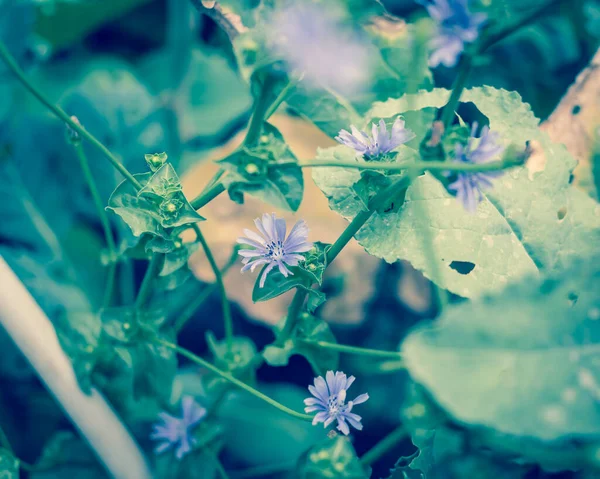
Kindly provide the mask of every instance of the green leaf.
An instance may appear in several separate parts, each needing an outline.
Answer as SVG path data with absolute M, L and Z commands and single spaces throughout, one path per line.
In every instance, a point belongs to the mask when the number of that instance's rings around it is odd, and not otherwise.
M 301 454 L 323 437 L 323 429 L 315 427 L 308 421 L 301 421 L 272 407 L 271 405 L 256 397 L 235 388 L 225 399 L 216 414 L 220 423 L 224 428 L 223 439 L 229 454 L 241 462 L 250 465 L 263 465 L 296 461 Z M 260 391 L 277 401 L 296 410 L 302 410 L 303 401 L 308 395 L 308 390 L 288 383 L 266 383 L 259 386 Z
M 546 162 L 543 172 L 531 173 L 527 167 L 514 168 L 495 181 L 475 214 L 468 214 L 439 181 L 429 174 L 419 177 L 408 189 L 404 205 L 398 210 L 375 214 L 357 234 L 356 239 L 368 252 L 389 262 L 405 259 L 443 287 L 461 296 L 474 297 L 487 292 L 499 291 L 510 281 L 541 269 L 550 271 L 568 263 L 571 257 L 590 252 L 594 247 L 593 238 L 600 234 L 600 207 L 583 193 L 569 186 L 569 176 L 574 163 L 564 147 L 552 144 L 545 133 L 538 129 L 538 121 L 516 93 L 485 87 L 466 90 L 461 100 L 474 102 L 481 112 L 489 118 L 491 130 L 498 132 L 504 143 L 524 147 L 527 140 L 536 140 L 544 147 Z M 364 203 L 356 193 L 357 174 L 337 168 L 313 169 L 313 179 L 330 200 L 330 207 L 350 219 L 364 208 Z M 442 107 L 448 100 L 448 91 L 436 89 L 373 105 L 368 117 L 390 119 L 409 110 Z M 424 234 L 432 234 L 441 277 L 436 278 L 435 269 L 422 248 Z M 319 152 L 320 158 L 331 154 L 329 150 Z
M 223 179 L 223 183 L 227 188 L 232 199 L 240 203 L 243 202 L 243 193 L 248 193 L 267 203 L 286 210 L 296 211 L 302 200 L 304 185 L 302 171 L 297 165 L 297 159 L 285 142 L 280 132 L 270 124 L 264 123 L 263 132 L 257 145 L 252 147 L 243 147 L 228 157 L 218 162 L 228 173 Z
M 70 431 L 58 431 L 48 440 L 44 446 L 41 456 L 35 465 L 35 470 L 29 474 L 32 479 L 59 479 L 65 477 L 83 477 L 93 479 L 106 479 L 107 475 L 105 471 L 101 466 L 85 441 Z
M 128 225 L 136 237 L 146 233 L 166 239 L 170 239 L 170 233 L 167 229 L 195 223 L 204 219 L 194 209 L 183 195 L 179 178 L 170 163 L 166 163 L 153 174 L 149 173 L 134 175 L 143 187 L 138 193 L 128 181 L 121 182 L 110 197 L 107 208 L 119 215 Z
M 224 370 L 229 371 L 235 376 L 249 381 L 254 382 L 254 375 L 256 367 L 254 366 L 257 353 L 256 346 L 250 338 L 239 336 L 233 336 L 230 349 L 227 339 L 217 341 L 212 332 L 206 332 L 207 344 L 214 357 L 214 362 L 216 366 Z
M 103 328 L 103 341 L 108 351 L 104 353 L 102 359 L 105 364 L 100 364 L 100 371 L 109 367 L 106 363 L 123 364 L 127 366 L 121 368 L 132 378 L 132 388 L 130 392 L 135 400 L 146 397 L 155 398 L 167 398 L 170 394 L 172 382 L 176 372 L 177 361 L 175 355 L 171 349 L 156 343 L 157 338 L 171 339 L 168 335 L 164 336 L 160 329 L 164 321 L 164 317 L 159 309 L 148 312 L 137 312 L 128 307 L 116 307 L 102 310 L 100 314 Z
M 98 351 L 102 329 L 102 324 L 98 316 L 90 312 L 79 312 L 68 310 L 56 318 L 55 325 L 60 342 L 62 347 L 71 360 L 80 386 L 84 392 L 90 394 L 91 382 L 91 374 L 97 361 Z
M 8 450 L 4 448 L 0 448 L 0 479 L 19 479 L 19 460 Z
M 526 461 L 541 463 L 546 468 L 559 469 L 584 466 L 599 467 L 594 453 L 600 440 L 600 413 L 598 409 L 600 366 L 600 296 L 600 256 L 576 264 L 557 278 L 543 281 L 528 279 L 505 290 L 502 294 L 450 308 L 435 325 L 418 328 L 409 335 L 402 344 L 401 351 L 410 376 L 422 386 L 451 420 L 465 428 L 489 447 L 521 456 Z
M 337 435 L 332 438 L 328 438 L 308 451 L 299 463 L 299 476 L 303 479 L 325 479 L 329 478 L 362 479 L 367 479 L 371 476 L 363 468 L 349 439 L 345 436 Z
M 315 342 L 322 341 L 330 343 L 337 343 L 336 339 L 326 322 L 307 313 L 301 313 L 291 333 L 282 346 L 272 345 L 266 346 L 263 352 L 263 356 L 268 364 L 272 366 L 286 366 L 291 356 L 297 354 L 306 358 L 317 375 L 324 375 L 327 370 L 337 370 L 339 363 L 339 352 L 309 344 L 309 342 Z M 282 332 L 285 323 L 285 319 L 276 324 L 277 336 Z
M 176 246 L 174 250 L 166 254 L 164 259 L 163 266 L 158 276 L 167 276 L 172 274 L 184 267 L 187 266 L 189 258 L 199 247 L 199 243 L 178 243 L 181 245 Z

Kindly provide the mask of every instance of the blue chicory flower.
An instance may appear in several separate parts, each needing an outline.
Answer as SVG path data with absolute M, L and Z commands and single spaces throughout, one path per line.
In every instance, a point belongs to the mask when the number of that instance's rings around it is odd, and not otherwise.
M 165 412 L 160 412 L 159 417 L 160 421 L 153 426 L 153 430 L 150 437 L 154 440 L 160 441 L 155 450 L 156 453 L 161 453 L 169 449 L 174 448 L 177 459 L 181 459 L 186 454 L 190 452 L 196 440 L 191 434 L 191 430 L 200 423 L 207 413 L 206 409 L 201 406 L 190 396 L 185 396 L 181 401 L 182 414 L 181 418 L 175 417 Z
M 337 429 L 347 436 L 350 431 L 347 422 L 357 430 L 362 430 L 361 417 L 351 412 L 354 405 L 360 404 L 366 402 L 369 398 L 368 393 L 361 394 L 352 401 L 345 403 L 347 391 L 356 378 L 353 376 L 348 377 L 342 372 L 327 371 L 325 379 L 321 376 L 314 378 L 314 386 L 308 386 L 309 391 L 314 397 L 308 398 L 304 400 L 306 413 L 318 411 L 313 420 L 312 425 L 322 422 L 324 423 L 324 427 L 328 427 L 334 420 L 337 420 Z
M 335 139 L 340 143 L 354 149 L 358 153 L 372 159 L 387 154 L 401 145 L 415 138 L 415 134 L 409 129 L 405 129 L 405 122 L 401 117 L 397 117 L 393 124 L 390 132 L 387 131 L 385 121 L 381 118 L 378 125 L 373 122 L 371 136 L 363 131 L 358 130 L 355 126 L 351 126 L 351 133 L 345 130 L 341 130 Z
M 276 266 L 285 277 L 293 274 L 286 266 L 296 266 L 306 258 L 300 253 L 305 253 L 313 247 L 313 243 L 307 241 L 308 233 L 308 227 L 302 219 L 296 223 L 286 238 L 286 221 L 273 214 L 263 214 L 262 218 L 256 218 L 254 222 L 260 234 L 244 228 L 245 237 L 238 238 L 237 243 L 252 246 L 254 249 L 243 249 L 238 252 L 243 258 L 244 266 L 241 271 L 253 270 L 260 265 L 267 265 L 261 276 L 259 286 L 263 287 L 268 273 Z
M 270 21 L 270 37 L 271 49 L 275 55 L 284 58 L 291 69 L 303 75 L 303 80 L 317 87 L 326 87 L 345 94 L 349 94 L 363 90 L 370 79 L 371 71 L 371 56 L 367 43 L 362 41 L 352 29 L 344 25 L 338 11 L 334 7 L 333 2 L 292 2 L 287 6 L 276 11 Z
M 493 185 L 491 180 L 503 174 L 503 171 L 490 171 L 473 173 L 465 172 L 458 172 L 456 180 L 448 186 L 448 189 L 454 191 L 458 200 L 462 203 L 467 211 L 472 212 L 476 210 L 478 203 L 482 200 L 483 196 L 482 190 L 492 188 Z M 485 126 L 482 130 L 477 146 L 474 149 L 474 144 L 476 140 L 477 123 L 473 123 L 471 134 L 466 146 L 458 143 L 455 147 L 455 162 L 480 164 L 488 162 L 504 151 L 504 147 L 498 144 L 499 137 L 496 133 L 490 132 L 489 127 Z
M 418 0 L 421 4 L 425 5 L 431 17 L 437 24 L 437 31 L 431 42 L 430 46 L 432 51 L 429 62 L 430 67 L 436 67 L 441 64 L 447 67 L 454 67 L 465 47 L 466 43 L 474 42 L 477 38 L 481 27 L 487 19 L 487 15 L 483 13 L 470 13 L 468 6 L 468 0 L 434 0 L 430 2 L 426 0 Z

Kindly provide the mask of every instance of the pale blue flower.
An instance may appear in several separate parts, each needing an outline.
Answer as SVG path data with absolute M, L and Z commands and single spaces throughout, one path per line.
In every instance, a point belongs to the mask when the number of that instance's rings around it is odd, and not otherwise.
M 303 80 L 314 86 L 328 88 L 347 94 L 363 90 L 371 78 L 371 57 L 367 43 L 362 41 L 353 29 L 344 25 L 340 13 L 331 0 L 325 2 L 293 2 L 273 14 L 269 27 L 271 51 L 286 61 L 290 69 L 303 76 Z
M 308 386 L 309 391 L 314 397 L 308 398 L 304 400 L 306 413 L 318 411 L 313 420 L 312 425 L 322 422 L 324 423 L 324 427 L 328 427 L 334 420 L 337 420 L 337 429 L 347 436 L 350 432 L 348 423 L 356 429 L 362 430 L 361 416 L 351 412 L 354 405 L 360 404 L 366 402 L 369 398 L 368 394 L 361 394 L 352 401 L 345 402 L 348 389 L 355 380 L 354 376 L 347 377 L 343 372 L 339 372 L 327 371 L 325 380 L 321 375 L 314 379 L 314 386 Z
M 455 162 L 481 164 L 488 162 L 492 160 L 504 151 L 504 147 L 498 144 L 499 137 L 496 133 L 492 133 L 486 125 L 482 130 L 480 139 L 475 138 L 478 123 L 473 123 L 471 134 L 466 146 L 458 143 L 455 148 Z M 483 190 L 493 188 L 492 179 L 504 174 L 500 171 L 479 172 L 475 173 L 462 172 L 457 174 L 457 179 L 447 187 L 448 189 L 455 192 L 457 198 L 464 206 L 467 211 L 472 212 L 476 210 L 478 204 L 483 198 Z M 474 143 L 478 140 L 477 147 L 474 148 Z
M 303 219 L 296 223 L 286 239 L 286 221 L 273 214 L 263 214 L 262 218 L 256 218 L 254 222 L 260 234 L 244 228 L 245 237 L 238 238 L 237 243 L 253 246 L 253 249 L 243 249 L 238 252 L 243 258 L 244 266 L 241 271 L 254 270 L 257 266 L 267 265 L 261 276 L 259 286 L 263 287 L 268 273 L 276 266 L 285 277 L 293 274 L 286 266 L 296 266 L 305 259 L 302 254 L 312 249 L 313 244 L 307 241 L 309 229 Z
M 430 2 L 426 0 L 418 0 L 421 4 L 425 5 L 431 17 L 437 24 L 437 31 L 431 42 L 430 47 L 432 51 L 429 61 L 431 68 L 442 64 L 448 67 L 454 67 L 465 48 L 465 44 L 474 42 L 477 38 L 481 27 L 488 18 L 484 13 L 470 13 L 468 6 L 468 0 L 434 0 Z
M 189 453 L 196 442 L 196 439 L 191 434 L 192 429 L 200 423 L 207 413 L 206 409 L 201 406 L 190 396 L 185 396 L 181 401 L 182 414 L 181 418 L 175 417 L 165 412 L 159 414 L 159 421 L 154 425 L 150 438 L 159 442 L 155 449 L 155 453 L 161 453 L 169 449 L 174 448 L 177 459 L 181 459 L 185 454 Z
M 415 138 L 415 134 L 409 129 L 405 129 L 405 122 L 401 117 L 397 117 L 392 126 L 392 130 L 388 132 L 384 119 L 380 119 L 378 125 L 373 122 L 372 127 L 371 136 L 363 131 L 358 130 L 355 126 L 351 126 L 351 133 L 345 130 L 341 130 L 335 139 L 340 143 L 354 149 L 358 153 L 372 159 L 389 153 L 401 145 Z

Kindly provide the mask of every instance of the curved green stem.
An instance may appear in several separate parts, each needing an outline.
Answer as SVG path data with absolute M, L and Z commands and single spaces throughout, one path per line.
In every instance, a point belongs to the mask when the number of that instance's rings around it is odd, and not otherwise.
M 406 189 L 410 183 L 410 179 L 408 175 L 404 175 L 394 183 L 378 193 L 370 202 L 368 210 L 359 212 L 326 253 L 327 267 L 332 263 L 341 251 L 368 220 L 376 210 L 382 207 L 385 203 L 392 202 L 399 192 Z
M 312 421 L 313 417 L 307 414 L 300 413 L 278 402 L 236 378 L 229 373 L 221 370 L 209 362 L 187 350 L 177 345 L 164 340 L 157 339 L 156 342 L 175 351 L 179 354 L 207 369 L 233 384 L 260 399 L 266 402 L 277 409 L 291 416 L 308 421 Z
M 286 98 L 290 92 L 296 85 L 299 81 L 289 81 L 285 87 L 281 91 L 275 100 L 268 108 L 265 113 L 264 117 L 264 121 L 267 121 L 276 111 Z
M 195 198 L 191 200 L 191 204 L 193 208 L 197 210 L 200 209 L 211 201 L 225 191 L 225 187 L 222 182 L 217 182 L 206 190 L 201 193 Z
M 358 347 L 321 341 L 298 340 L 307 345 L 312 345 L 331 350 L 357 355 L 373 357 L 388 358 L 399 360 L 401 357 L 400 351 L 390 351 Z
M 84 177 L 89 189 L 100 220 L 103 231 L 110 260 L 107 272 L 107 282 L 106 284 L 103 305 L 105 307 L 109 306 L 112 297 L 116 273 L 116 246 L 108 217 L 95 181 L 91 172 L 87 158 L 83 150 L 81 143 L 76 143 L 74 148 L 82 169 Z
M 308 293 L 305 289 L 298 287 L 296 290 L 295 294 L 289 307 L 284 327 L 278 339 L 278 342 L 284 341 L 291 336 L 293 330 L 296 324 L 303 305 Z
M 402 163 L 381 163 L 362 161 L 350 161 L 338 160 L 332 161 L 310 160 L 298 162 L 298 166 L 305 168 L 324 167 L 335 167 L 352 168 L 364 170 L 399 171 L 415 172 L 419 174 L 425 170 L 436 171 L 463 172 L 470 173 L 496 171 L 516 166 L 520 164 L 508 159 L 489 162 L 481 164 L 469 163 L 449 163 L 441 161 L 430 161 L 432 162 L 418 161 L 410 164 Z
M 215 276 L 216 282 L 220 291 L 221 303 L 223 311 L 224 327 L 228 350 L 232 350 L 233 336 L 233 323 L 230 304 L 228 300 L 226 290 L 221 272 L 215 260 L 211 250 L 202 233 L 198 225 L 194 224 L 193 228 L 209 262 Z
M 135 304 L 135 309 L 138 311 L 142 310 L 151 294 L 154 281 L 159 274 L 162 263 L 162 254 L 154 253 L 151 258 L 138 293 Z
M 443 123 L 445 132 L 452 125 L 458 104 L 463 91 L 466 86 L 473 64 L 473 54 L 469 52 L 465 52 L 462 57 L 459 66 L 459 72 L 453 83 L 452 88 L 451 95 L 448 102 L 443 109 L 441 117 L 441 122 Z
M 537 20 L 551 11 L 562 3 L 567 0 L 551 0 L 546 4 L 539 8 L 534 10 L 523 16 L 513 23 L 503 27 L 500 31 L 490 33 L 487 37 L 484 38 L 478 52 L 483 52 L 492 46 L 533 21 Z
M 408 434 L 405 428 L 401 425 L 394 430 L 363 455 L 360 460 L 361 464 L 365 466 L 371 465 L 375 462 L 382 456 L 404 439 L 408 437 Z
M 0 57 L 25 88 L 32 94 L 56 116 L 67 124 L 100 151 L 127 180 L 138 190 L 142 188 L 141 184 L 137 180 L 113 154 L 98 140 L 84 128 L 76 122 L 71 119 L 70 116 L 59 107 L 50 102 L 26 77 L 24 73 L 7 49 L 4 43 L 0 42 Z
M 258 97 L 256 98 L 252 115 L 246 136 L 243 144 L 250 147 L 255 145 L 260 137 L 265 116 L 270 106 L 275 82 L 274 78 L 269 74 L 265 79 L 265 80 L 260 93 Z

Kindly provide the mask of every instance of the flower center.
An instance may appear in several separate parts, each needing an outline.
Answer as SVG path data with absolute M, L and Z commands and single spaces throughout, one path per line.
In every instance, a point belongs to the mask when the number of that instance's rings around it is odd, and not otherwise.
M 339 401 L 337 395 L 330 396 L 327 402 L 327 407 L 328 411 L 331 416 L 336 416 L 341 410 L 344 405 L 344 403 Z
M 267 256 L 276 260 L 282 259 L 285 254 L 284 248 L 283 247 L 283 243 L 280 241 L 273 241 L 268 243 L 266 247 L 267 252 Z

